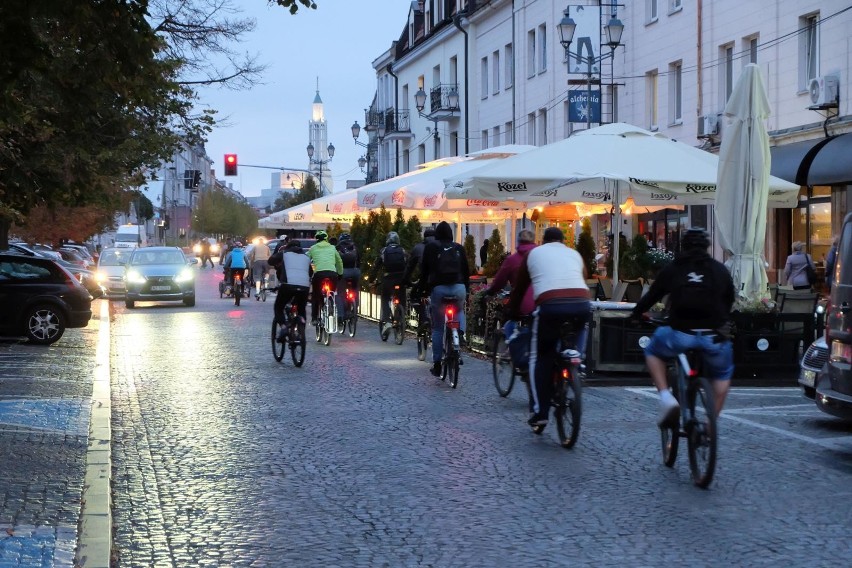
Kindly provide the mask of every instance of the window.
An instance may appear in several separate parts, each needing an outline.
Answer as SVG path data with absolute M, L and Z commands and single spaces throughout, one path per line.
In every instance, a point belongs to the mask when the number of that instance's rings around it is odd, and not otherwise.
M 513 123 L 510 121 L 505 123 L 504 130 L 504 144 L 513 144 L 514 142 Z
M 669 123 L 673 125 L 682 123 L 682 63 L 681 61 L 669 65 Z
M 658 93 L 657 89 L 658 75 L 657 69 L 646 74 L 646 113 L 647 123 L 650 130 L 654 131 L 658 130 L 657 108 L 658 104 Z
M 682 9 L 682 0 L 669 0 L 669 14 L 679 11 Z
M 411 171 L 410 162 L 410 151 L 407 149 L 403 151 L 402 161 L 402 165 L 403 171 L 400 173 L 406 173 Z
M 420 144 L 418 147 L 418 165 L 422 164 L 426 162 L 426 149 L 425 144 Z
M 538 27 L 538 37 L 537 39 L 539 48 L 538 57 L 538 72 L 540 73 L 546 71 L 547 67 L 547 53 L 548 45 L 547 40 L 546 25 L 543 24 Z
M 721 107 L 724 107 L 732 92 L 734 79 L 733 46 L 728 45 L 720 47 L 720 57 L 721 63 L 720 68 L 720 85 L 721 89 L 720 96 L 722 100 Z
M 514 72 L 514 63 L 513 44 L 507 44 L 504 49 L 505 69 L 504 77 L 505 88 L 509 88 L 513 86 Z
M 658 17 L 658 0 L 646 0 L 646 23 L 650 24 L 657 21 Z
M 819 14 L 814 14 L 799 19 L 799 29 L 803 32 L 799 34 L 799 89 L 803 91 L 808 91 L 810 80 L 819 75 Z
M 488 96 L 488 61 L 486 56 L 481 59 L 480 70 L 480 80 L 481 84 L 480 86 L 481 94 L 480 92 L 481 99 L 486 99 Z
M 488 130 L 486 129 L 481 131 L 481 149 L 483 150 L 488 148 Z
M 758 51 L 758 37 L 752 37 L 747 40 L 747 48 L 749 56 L 748 59 L 748 63 L 757 63 Z
M 547 109 L 540 109 L 538 115 L 538 125 L 537 129 L 538 139 L 536 145 L 543 146 L 547 144 Z
M 500 144 L 500 128 L 499 126 L 492 128 L 492 135 L 491 139 L 492 143 L 491 145 L 492 147 L 501 145 Z
M 531 113 L 527 115 L 527 144 L 535 145 L 536 137 L 536 118 L 535 113 Z
M 454 131 L 450 133 L 450 156 L 459 156 L 459 135 L 458 131 Z
M 534 76 L 536 67 L 535 68 L 536 45 L 535 30 L 530 30 L 527 34 L 527 77 L 530 78 Z
M 500 87 L 500 51 L 494 51 L 492 55 L 492 93 L 495 94 L 499 93 Z

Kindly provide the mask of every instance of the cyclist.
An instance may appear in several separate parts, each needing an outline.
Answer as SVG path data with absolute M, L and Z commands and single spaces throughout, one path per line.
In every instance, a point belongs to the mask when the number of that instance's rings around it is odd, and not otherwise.
M 343 268 L 343 284 L 350 282 L 357 301 L 361 272 L 359 266 L 360 258 L 356 247 L 349 233 L 342 233 L 339 237 L 336 248 L 341 257 Z M 342 323 L 342 317 L 344 314 L 344 303 L 345 299 L 342 294 L 337 294 L 337 303 L 339 318 L 339 323 Z
M 529 251 L 518 272 L 517 280 L 510 297 L 510 314 L 517 317 L 521 312 L 521 305 L 528 287 L 532 287 L 535 306 L 531 328 L 531 348 L 529 366 L 529 374 L 533 381 L 532 413 L 527 423 L 534 428 L 547 425 L 553 387 L 552 374 L 556 356 L 556 346 L 560 339 L 561 328 L 564 323 L 579 318 L 588 320 L 591 314 L 591 307 L 588 287 L 585 281 L 586 271 L 582 257 L 577 251 L 565 245 L 563 232 L 558 227 L 548 227 L 543 233 L 543 244 Z M 578 332 L 576 350 L 584 354 L 586 331 Z
M 248 260 L 243 248 L 243 244 L 239 241 L 235 241 L 232 245 L 224 260 L 224 268 L 227 280 L 233 287 L 235 274 L 239 271 L 245 281 L 245 273 L 248 266 Z
M 279 290 L 274 305 L 275 321 L 282 325 L 286 320 L 284 312 L 284 308 L 291 300 L 296 303 L 297 310 L 303 324 L 306 320 L 306 306 L 311 280 L 311 262 L 297 240 L 293 240 L 268 258 L 268 263 L 275 268 L 279 284 Z M 278 338 L 280 342 L 288 331 L 282 327 L 279 331 Z
M 537 246 L 534 241 L 534 233 L 528 229 L 524 229 L 519 232 L 516 252 L 506 258 L 503 262 L 489 287 L 485 290 L 482 300 L 494 295 L 501 291 L 508 283 L 511 289 L 517 288 L 520 270 L 528 253 Z M 529 285 L 521 302 L 519 310 L 522 317 L 529 316 L 533 312 L 535 305 L 533 294 L 533 288 Z M 505 323 L 504 334 L 508 341 L 513 342 L 513 338 L 525 341 L 524 338 L 515 338 L 514 333 L 517 326 L 517 322 L 509 318 Z M 518 345 L 513 347 L 512 351 L 515 351 L 515 347 L 522 347 L 519 351 L 523 351 L 528 345 Z M 528 344 L 528 338 L 525 339 Z
M 721 411 L 733 372 L 733 349 L 725 334 L 716 332 L 727 324 L 735 296 L 732 278 L 724 265 L 711 257 L 707 252 L 710 242 L 708 233 L 702 228 L 691 228 L 681 237 L 681 251 L 670 264 L 663 268 L 647 293 L 638 302 L 632 312 L 632 319 L 638 319 L 655 304 L 668 295 L 670 325 L 657 328 L 645 349 L 646 365 L 660 395 L 660 413 L 658 425 L 676 423 L 679 413 L 679 404 L 668 388 L 666 373 L 666 361 L 690 349 L 700 349 L 703 353 L 705 376 L 713 381 L 717 415 Z
M 386 338 L 392 328 L 392 316 L 389 305 L 395 286 L 399 286 L 399 299 L 404 314 L 405 310 L 405 288 L 403 282 L 403 274 L 406 267 L 407 255 L 400 243 L 399 235 L 392 230 L 387 234 L 385 245 L 380 252 L 375 267 L 375 272 L 382 275 L 381 306 L 380 318 L 383 323 L 382 336 Z
M 441 359 L 443 355 L 443 341 L 444 323 L 441 299 L 446 296 L 455 296 L 459 298 L 459 308 L 463 307 L 470 288 L 470 271 L 465 252 L 461 245 L 453 241 L 452 227 L 443 220 L 435 227 L 435 241 L 426 243 L 420 267 L 421 280 L 430 294 L 432 310 L 432 358 L 433 364 L 430 371 L 436 378 L 441 372 Z M 466 320 L 464 310 L 459 310 L 460 337 L 463 341 Z
M 327 241 L 329 235 L 323 230 L 318 230 L 315 235 L 317 243 L 310 247 L 306 254 L 311 260 L 313 268 L 311 299 L 311 308 L 312 326 L 316 326 L 322 294 L 321 287 L 323 280 L 329 280 L 332 291 L 336 290 L 336 282 L 343 273 L 342 259 L 336 248 Z
M 411 291 L 411 300 L 417 311 L 418 321 L 423 321 L 424 318 L 422 297 L 425 292 L 425 279 L 422 279 L 419 270 L 425 247 L 428 243 L 435 241 L 435 229 L 431 227 L 424 230 L 422 242 L 418 243 L 412 248 L 403 276 L 403 283 L 406 287 L 410 285 L 415 271 L 417 271 L 418 278 Z
M 257 238 L 249 256 L 253 279 L 256 285 L 256 290 L 255 294 L 256 300 L 260 295 L 260 289 L 263 284 L 263 277 L 269 270 L 268 260 L 271 252 L 265 241 Z

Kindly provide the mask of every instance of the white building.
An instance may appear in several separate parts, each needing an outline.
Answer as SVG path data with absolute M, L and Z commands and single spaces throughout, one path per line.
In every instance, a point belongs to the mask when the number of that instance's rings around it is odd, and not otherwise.
M 318 88 L 312 106 L 312 117 L 309 123 L 309 147 L 313 149 L 314 154 L 309 158 L 309 169 L 317 179 L 322 193 L 327 194 L 333 193 L 334 185 L 329 164 L 334 155 L 329 155 L 329 147 L 327 125 L 324 115 L 324 106 Z
M 573 130 L 618 120 L 651 129 L 712 152 L 717 151 L 725 130 L 720 114 L 743 65 L 753 61 L 761 66 L 773 111 L 768 123 L 773 151 L 773 174 L 803 186 L 799 209 L 772 210 L 768 224 L 766 253 L 772 269 L 782 268 L 792 241 L 803 240 L 816 260 L 821 259 L 850 204 L 848 184 L 852 183 L 852 105 L 844 94 L 849 92 L 852 8 L 843 0 L 708 1 L 644 0 L 622 3 L 575 0 L 570 6 L 550 0 L 424 0 L 413 4 L 397 42 L 373 62 L 377 78 L 376 104 L 371 108 L 380 118 L 408 116 L 407 128 L 394 119 L 378 146 L 378 180 L 403 173 L 426 161 L 509 143 L 543 145 L 569 136 Z M 674 248 L 682 228 L 692 224 L 713 227 L 712 211 L 706 206 L 632 216 L 624 231 L 650 233 L 659 245 Z M 557 27 L 567 7 L 578 26 L 570 51 L 593 56 L 567 61 Z M 606 43 L 604 27 L 613 16 L 624 22 L 624 34 L 613 50 Z M 611 230 L 608 215 L 595 219 L 599 238 Z M 418 113 L 414 95 L 421 89 L 428 95 L 423 111 Z M 447 96 L 455 89 L 457 104 Z

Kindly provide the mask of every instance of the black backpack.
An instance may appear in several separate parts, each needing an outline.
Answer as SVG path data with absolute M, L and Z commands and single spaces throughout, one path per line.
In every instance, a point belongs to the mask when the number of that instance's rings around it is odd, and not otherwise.
M 354 243 L 348 242 L 347 243 L 338 245 L 338 251 L 341 257 L 343 266 L 345 268 L 357 268 L 357 255 Z
M 712 259 L 708 257 L 693 260 L 678 267 L 677 274 L 670 298 L 670 308 L 672 316 L 682 320 L 703 320 L 714 319 L 718 312 L 718 301 L 719 291 L 715 289 L 714 284 Z
M 449 242 L 451 243 L 439 243 L 440 248 L 436 266 L 436 273 L 439 277 L 456 276 L 460 276 L 462 268 L 461 257 L 462 251 L 457 243 Z
M 404 249 L 399 245 L 395 244 L 391 244 L 386 246 L 383 252 L 383 260 L 384 270 L 389 273 L 404 272 L 406 265 L 406 259 Z

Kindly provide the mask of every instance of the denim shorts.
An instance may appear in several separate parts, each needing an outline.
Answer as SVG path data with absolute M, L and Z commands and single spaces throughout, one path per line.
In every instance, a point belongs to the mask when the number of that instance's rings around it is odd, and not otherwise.
M 664 326 L 656 329 L 649 343 L 644 350 L 647 355 L 652 355 L 665 360 L 673 359 L 679 354 L 691 349 L 699 349 L 703 350 L 704 373 L 707 378 L 718 380 L 730 380 L 734 370 L 732 345 L 730 341 L 714 342 L 715 337 L 711 335 L 695 335 L 675 330 L 668 326 Z

